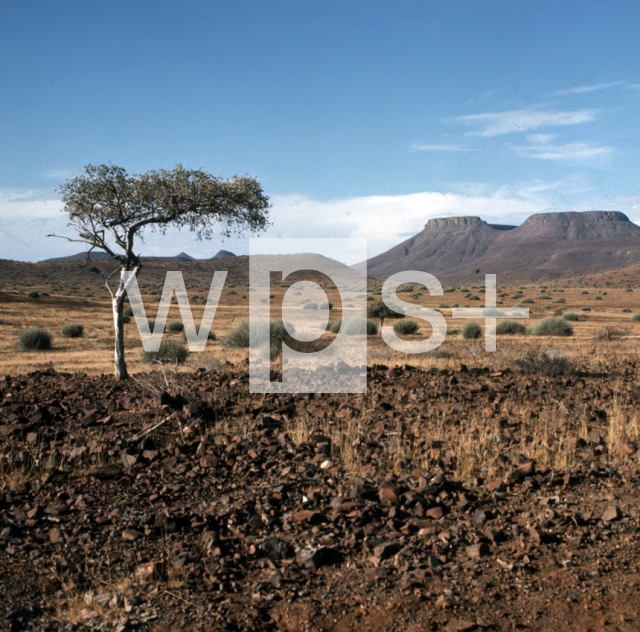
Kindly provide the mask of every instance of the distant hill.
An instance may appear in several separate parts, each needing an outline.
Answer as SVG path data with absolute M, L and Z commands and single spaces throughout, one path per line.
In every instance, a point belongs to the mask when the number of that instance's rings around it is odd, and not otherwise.
M 197 260 L 186 253 L 182 252 L 174 256 L 141 256 L 141 260 L 179 261 L 193 261 Z M 83 252 L 68 256 L 46 259 L 38 263 L 78 262 L 86 260 L 87 252 Z M 90 261 L 100 261 L 109 260 L 112 258 L 104 252 L 100 251 L 92 251 L 89 255 Z
M 421 270 L 446 278 L 467 278 L 476 274 L 494 273 L 502 275 L 503 279 L 514 277 L 526 279 L 556 278 L 629 266 L 640 262 L 640 227 L 633 223 L 623 213 L 612 211 L 588 211 L 584 212 L 549 213 L 534 214 L 518 227 L 489 224 L 478 217 L 455 217 L 429 220 L 421 232 L 368 261 L 368 273 L 372 276 L 384 278 L 403 270 Z
M 211 258 L 226 258 L 235 257 L 237 256 L 233 253 L 229 251 L 224 250 L 220 250 Z

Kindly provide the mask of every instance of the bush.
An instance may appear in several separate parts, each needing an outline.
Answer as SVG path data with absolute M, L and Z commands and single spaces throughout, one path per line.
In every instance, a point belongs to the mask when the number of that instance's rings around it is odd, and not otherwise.
M 594 300 L 603 300 L 602 296 L 596 295 L 595 297 L 594 295 Z
M 482 335 L 482 329 L 480 325 L 475 322 L 471 321 L 464 324 L 461 329 L 461 334 L 464 339 L 479 339 Z
M 571 373 L 573 369 L 573 365 L 569 359 L 565 356 L 560 354 L 549 354 L 545 351 L 529 350 L 520 358 L 515 361 L 522 372 L 526 374 L 535 374 L 550 377 L 556 377 L 565 376 Z
M 318 304 L 314 302 L 308 302 L 303 305 L 303 309 L 316 310 L 318 309 Z
M 403 319 L 405 320 L 399 320 L 394 323 L 393 329 L 396 334 L 403 335 L 410 335 L 415 333 L 419 330 L 418 324 L 414 321 Z
M 579 293 L 582 295 L 588 295 L 589 293 L 588 291 L 584 290 Z
M 333 308 L 333 304 L 327 301 L 324 301 L 318 306 L 322 309 L 331 309 Z
M 640 313 L 637 313 L 632 316 L 632 321 L 635 322 L 640 322 Z
M 456 303 L 452 303 L 451 306 L 451 308 L 456 308 L 460 306 Z
M 79 324 L 68 324 L 61 327 L 61 336 L 68 338 L 77 338 L 82 336 L 84 329 L 83 325 Z
M 563 315 L 562 317 L 566 320 L 571 322 L 575 322 L 579 321 L 579 317 L 576 313 L 569 312 L 564 314 Z
M 47 350 L 51 348 L 51 337 L 49 333 L 40 328 L 30 328 L 20 332 L 18 341 L 20 349 L 24 351 L 39 350 Z
M 551 300 L 552 297 L 547 295 L 546 295 L 542 294 L 544 295 L 540 295 L 536 298 L 539 300 Z
M 134 313 L 132 308 L 130 307 L 124 308 L 123 315 L 126 316 L 130 318 L 134 316 Z
M 26 294 L 27 298 L 36 299 L 40 298 L 40 294 L 38 291 L 32 290 Z
M 514 321 L 505 320 L 497 323 L 496 328 L 496 334 L 501 335 L 517 335 L 526 333 L 526 327 L 523 325 Z
M 384 302 L 379 301 L 367 307 L 367 318 L 377 318 L 383 320 L 387 318 L 404 318 L 404 314 L 387 306 Z
M 566 300 L 563 298 L 558 298 L 552 301 L 554 303 L 566 303 Z
M 620 311 L 622 311 L 622 313 L 630 313 L 633 311 L 629 308 L 624 308 Z
M 173 320 L 175 321 L 171 321 L 167 326 L 167 329 L 169 332 L 176 333 L 182 332 L 184 330 L 184 326 L 182 322 L 181 321 Z
M 130 317 L 125 315 L 122 318 L 122 322 L 125 324 L 130 322 Z
M 152 352 L 142 351 L 140 358 L 143 363 L 150 363 L 155 361 L 162 362 L 182 363 L 185 362 L 189 354 L 189 350 L 182 344 L 176 340 L 168 339 L 163 339 L 157 352 Z
M 337 334 L 341 332 L 347 335 L 356 335 L 362 333 L 363 325 L 362 323 L 364 319 L 360 318 L 349 318 L 344 320 L 344 324 L 342 319 L 334 319 L 330 320 L 327 326 L 327 330 L 333 333 Z M 367 335 L 376 335 L 378 332 L 377 324 L 372 319 L 367 319 L 364 328 Z
M 207 336 L 207 340 L 209 340 L 213 341 L 217 340 L 216 334 L 212 331 L 209 331 L 208 335 Z M 185 340 L 187 339 L 186 332 L 186 330 L 183 334 Z
M 409 295 L 409 298 L 416 299 L 420 298 L 422 295 L 422 293 L 418 292 L 417 292 Z
M 533 299 L 529 298 L 523 298 L 521 301 L 522 304 L 532 304 L 534 303 Z
M 573 328 L 564 317 L 550 316 L 536 323 L 531 327 L 530 332 L 532 335 L 547 336 L 569 336 L 573 335 Z
M 281 320 L 271 321 L 272 322 L 260 321 L 255 322 L 251 326 L 258 334 L 265 335 L 268 329 L 271 345 L 280 345 L 284 341 L 292 339 Z M 250 324 L 248 320 L 242 320 L 222 339 L 223 346 L 227 348 L 248 348 L 250 345 Z M 294 328 L 289 324 L 289 328 L 294 332 Z
M 591 310 L 591 308 L 589 307 L 581 307 L 581 311 L 586 312 L 590 312 Z

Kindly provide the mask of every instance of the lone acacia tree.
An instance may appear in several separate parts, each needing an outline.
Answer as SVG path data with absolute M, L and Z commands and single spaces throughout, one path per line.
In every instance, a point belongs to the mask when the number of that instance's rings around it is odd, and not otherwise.
M 178 164 L 171 170 L 152 170 L 141 174 L 129 175 L 123 168 L 113 165 L 85 165 L 83 174 L 67 181 L 60 190 L 69 223 L 78 233 L 77 238 L 63 237 L 69 241 L 84 243 L 90 246 L 87 256 L 95 248 L 102 250 L 120 263 L 105 283 L 111 295 L 115 333 L 115 376 L 121 380 L 128 377 L 124 354 L 123 307 L 126 295 L 125 272 L 132 272 L 136 277 L 142 268 L 140 257 L 134 250 L 134 239 L 145 231 L 156 231 L 166 235 L 168 227 L 187 228 L 196 234 L 197 239 L 210 239 L 217 230 L 225 236 L 245 230 L 258 231 L 267 226 L 269 202 L 257 180 L 249 177 L 234 177 L 227 180 L 199 170 L 188 170 Z M 120 282 L 114 293 L 109 285 L 109 280 L 120 271 Z

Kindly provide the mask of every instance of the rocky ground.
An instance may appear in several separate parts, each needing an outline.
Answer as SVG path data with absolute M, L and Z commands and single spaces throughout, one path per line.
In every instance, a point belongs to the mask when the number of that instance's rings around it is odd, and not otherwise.
M 640 596 L 638 533 L 640 518 L 634 413 L 640 400 L 636 366 L 630 365 L 596 375 L 585 373 L 555 380 L 480 369 L 454 371 L 371 368 L 367 395 L 250 395 L 245 369 L 175 375 L 154 374 L 121 384 L 111 378 L 43 372 L 0 378 L 0 630 L 514 630 L 639 630 Z

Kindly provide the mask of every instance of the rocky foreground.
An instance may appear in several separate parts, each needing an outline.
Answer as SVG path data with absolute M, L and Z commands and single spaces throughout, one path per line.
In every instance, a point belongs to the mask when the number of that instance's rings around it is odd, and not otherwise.
M 110 378 L 42 372 L 0 379 L 0 629 L 13 630 L 543 630 L 640 630 L 640 591 L 638 533 L 640 518 L 635 411 L 640 401 L 635 365 L 596 375 L 583 374 L 556 380 L 462 368 L 457 372 L 378 367 L 370 370 L 368 395 L 249 395 L 246 372 L 235 370 L 164 377 L 158 373 L 124 384 Z

